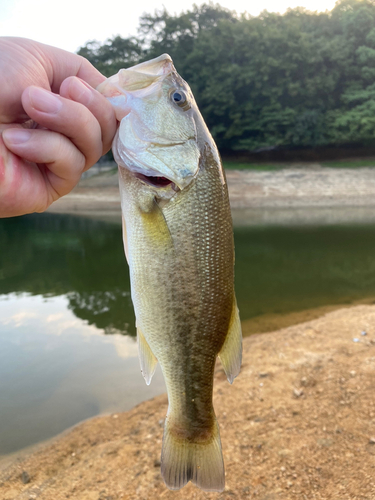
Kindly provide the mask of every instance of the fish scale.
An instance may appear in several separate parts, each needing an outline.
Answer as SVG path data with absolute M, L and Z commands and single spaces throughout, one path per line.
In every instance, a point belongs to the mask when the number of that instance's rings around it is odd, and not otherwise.
M 219 355 L 230 383 L 239 372 L 242 352 L 241 330 L 234 290 L 234 250 L 232 225 L 226 180 L 215 144 L 205 125 L 189 88 L 176 71 L 169 56 L 165 55 L 150 62 L 131 68 L 131 74 L 121 80 L 129 83 L 130 89 L 123 88 L 125 101 L 134 105 L 136 112 L 133 119 L 131 106 L 126 104 L 123 111 L 126 128 L 120 128 L 114 143 L 114 156 L 118 160 L 125 247 L 130 270 L 132 297 L 135 310 L 141 367 L 146 383 L 150 382 L 158 361 L 166 382 L 169 404 L 164 430 L 161 469 L 165 484 L 172 489 L 179 489 L 190 480 L 206 491 L 222 491 L 224 487 L 224 467 L 218 426 L 212 402 L 215 361 Z M 154 162 L 155 137 L 163 137 L 163 149 L 168 142 L 168 133 L 173 139 L 162 159 L 169 162 L 164 168 Z M 118 92 L 116 74 L 99 90 L 109 97 L 113 88 Z M 156 183 L 147 175 L 156 165 L 165 181 Z M 188 104 L 181 110 L 171 97 L 178 91 L 180 100 L 186 97 Z M 134 168 L 132 163 L 137 156 L 134 144 L 142 143 L 142 158 Z M 166 107 L 165 121 L 161 115 L 154 122 L 151 118 L 156 101 L 159 114 Z M 143 112 L 148 115 L 142 127 L 131 127 L 132 119 L 139 120 Z M 127 139 L 128 130 L 140 130 L 144 136 Z M 136 77 L 138 71 L 142 94 L 138 95 Z M 180 142 L 175 141 L 179 130 L 183 131 Z M 147 93 L 147 77 L 150 81 L 150 100 Z M 148 161 L 142 174 L 142 163 Z

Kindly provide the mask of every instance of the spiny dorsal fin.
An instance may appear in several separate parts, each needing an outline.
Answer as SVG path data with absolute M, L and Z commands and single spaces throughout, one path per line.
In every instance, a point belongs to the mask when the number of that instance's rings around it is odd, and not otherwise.
M 142 374 L 148 386 L 150 383 L 155 371 L 157 363 L 157 360 L 147 342 L 143 334 L 139 328 L 137 328 L 138 350 Z
M 241 365 L 242 355 L 242 336 L 241 325 L 238 308 L 237 307 L 236 299 L 234 298 L 231 320 L 226 338 L 222 348 L 219 354 L 220 359 L 227 376 L 228 381 L 232 384 L 235 377 L 239 374 Z

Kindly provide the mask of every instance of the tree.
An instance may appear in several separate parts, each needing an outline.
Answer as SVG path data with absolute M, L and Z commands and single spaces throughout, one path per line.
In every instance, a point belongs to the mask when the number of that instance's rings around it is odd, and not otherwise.
M 138 63 L 143 54 L 143 50 L 142 46 L 138 40 L 134 38 L 121 38 L 119 35 L 113 38 L 108 40 L 102 44 L 96 41 L 90 41 L 83 47 L 78 50 L 78 54 L 86 58 L 104 75 L 108 77 L 116 73 L 122 68 L 133 65 Z
M 115 73 L 119 69 L 167 52 L 172 56 L 175 66 L 183 78 L 189 82 L 202 113 L 219 147 L 231 150 L 249 150 L 272 147 L 310 147 L 327 145 L 366 144 L 375 137 L 375 122 L 373 118 L 375 107 L 375 0 L 340 0 L 331 12 L 319 13 L 310 12 L 302 8 L 290 9 L 283 15 L 265 12 L 256 17 L 237 14 L 212 3 L 194 7 L 190 10 L 173 16 L 165 10 L 141 16 L 138 39 L 124 39 L 117 37 L 102 44 L 90 42 L 78 52 L 88 58 L 105 75 Z

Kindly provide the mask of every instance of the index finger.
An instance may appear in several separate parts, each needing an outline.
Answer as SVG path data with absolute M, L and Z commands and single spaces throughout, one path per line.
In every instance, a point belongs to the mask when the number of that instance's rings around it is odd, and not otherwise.
M 48 45 L 25 38 L 17 37 L 2 37 L 4 43 L 8 43 L 10 47 L 18 46 L 21 51 L 19 57 L 25 58 L 27 53 L 40 63 L 48 78 L 50 88 L 53 92 L 58 93 L 62 82 L 69 76 L 77 76 L 87 82 L 94 88 L 106 79 L 88 60 L 83 57 L 73 53 Z M 36 72 L 35 81 L 29 83 L 25 86 L 34 85 L 42 86 L 47 89 L 43 82 L 43 76 Z
M 46 69 L 48 75 L 48 69 L 50 70 L 49 79 L 52 92 L 58 93 L 61 85 L 64 80 L 70 76 L 76 76 L 87 82 L 91 87 L 96 88 L 105 78 L 88 60 L 81 56 L 70 52 L 47 45 L 44 45 L 45 53 L 50 66 L 51 67 Z
M 75 54 L 47 45 L 24 38 L 14 37 L 0 37 L 0 99 L 1 103 L 0 110 L 0 123 L 23 123 L 29 118 L 22 106 L 21 97 L 25 89 L 30 86 L 37 86 L 53 92 L 59 94 L 61 84 L 68 76 L 77 76 L 81 78 L 94 88 L 106 78 L 84 58 Z

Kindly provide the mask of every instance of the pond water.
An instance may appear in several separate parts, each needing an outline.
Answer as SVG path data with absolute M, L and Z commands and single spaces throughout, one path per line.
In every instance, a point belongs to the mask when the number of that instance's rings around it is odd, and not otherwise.
M 140 373 L 135 340 L 134 315 L 130 297 L 129 273 L 123 252 L 120 224 L 77 217 L 47 214 L 0 220 L 0 455 L 5 455 L 51 437 L 80 421 L 98 414 L 128 410 L 141 401 L 165 391 L 161 373 L 157 371 L 151 385 L 147 387 Z M 309 214 L 304 220 L 289 218 L 271 220 L 247 215 L 240 217 L 233 217 L 240 222 L 235 229 L 236 261 L 236 292 L 242 320 L 273 314 L 286 314 L 316 307 L 372 299 L 375 295 L 375 222 L 367 219 L 329 224 L 318 218 L 308 225 Z

